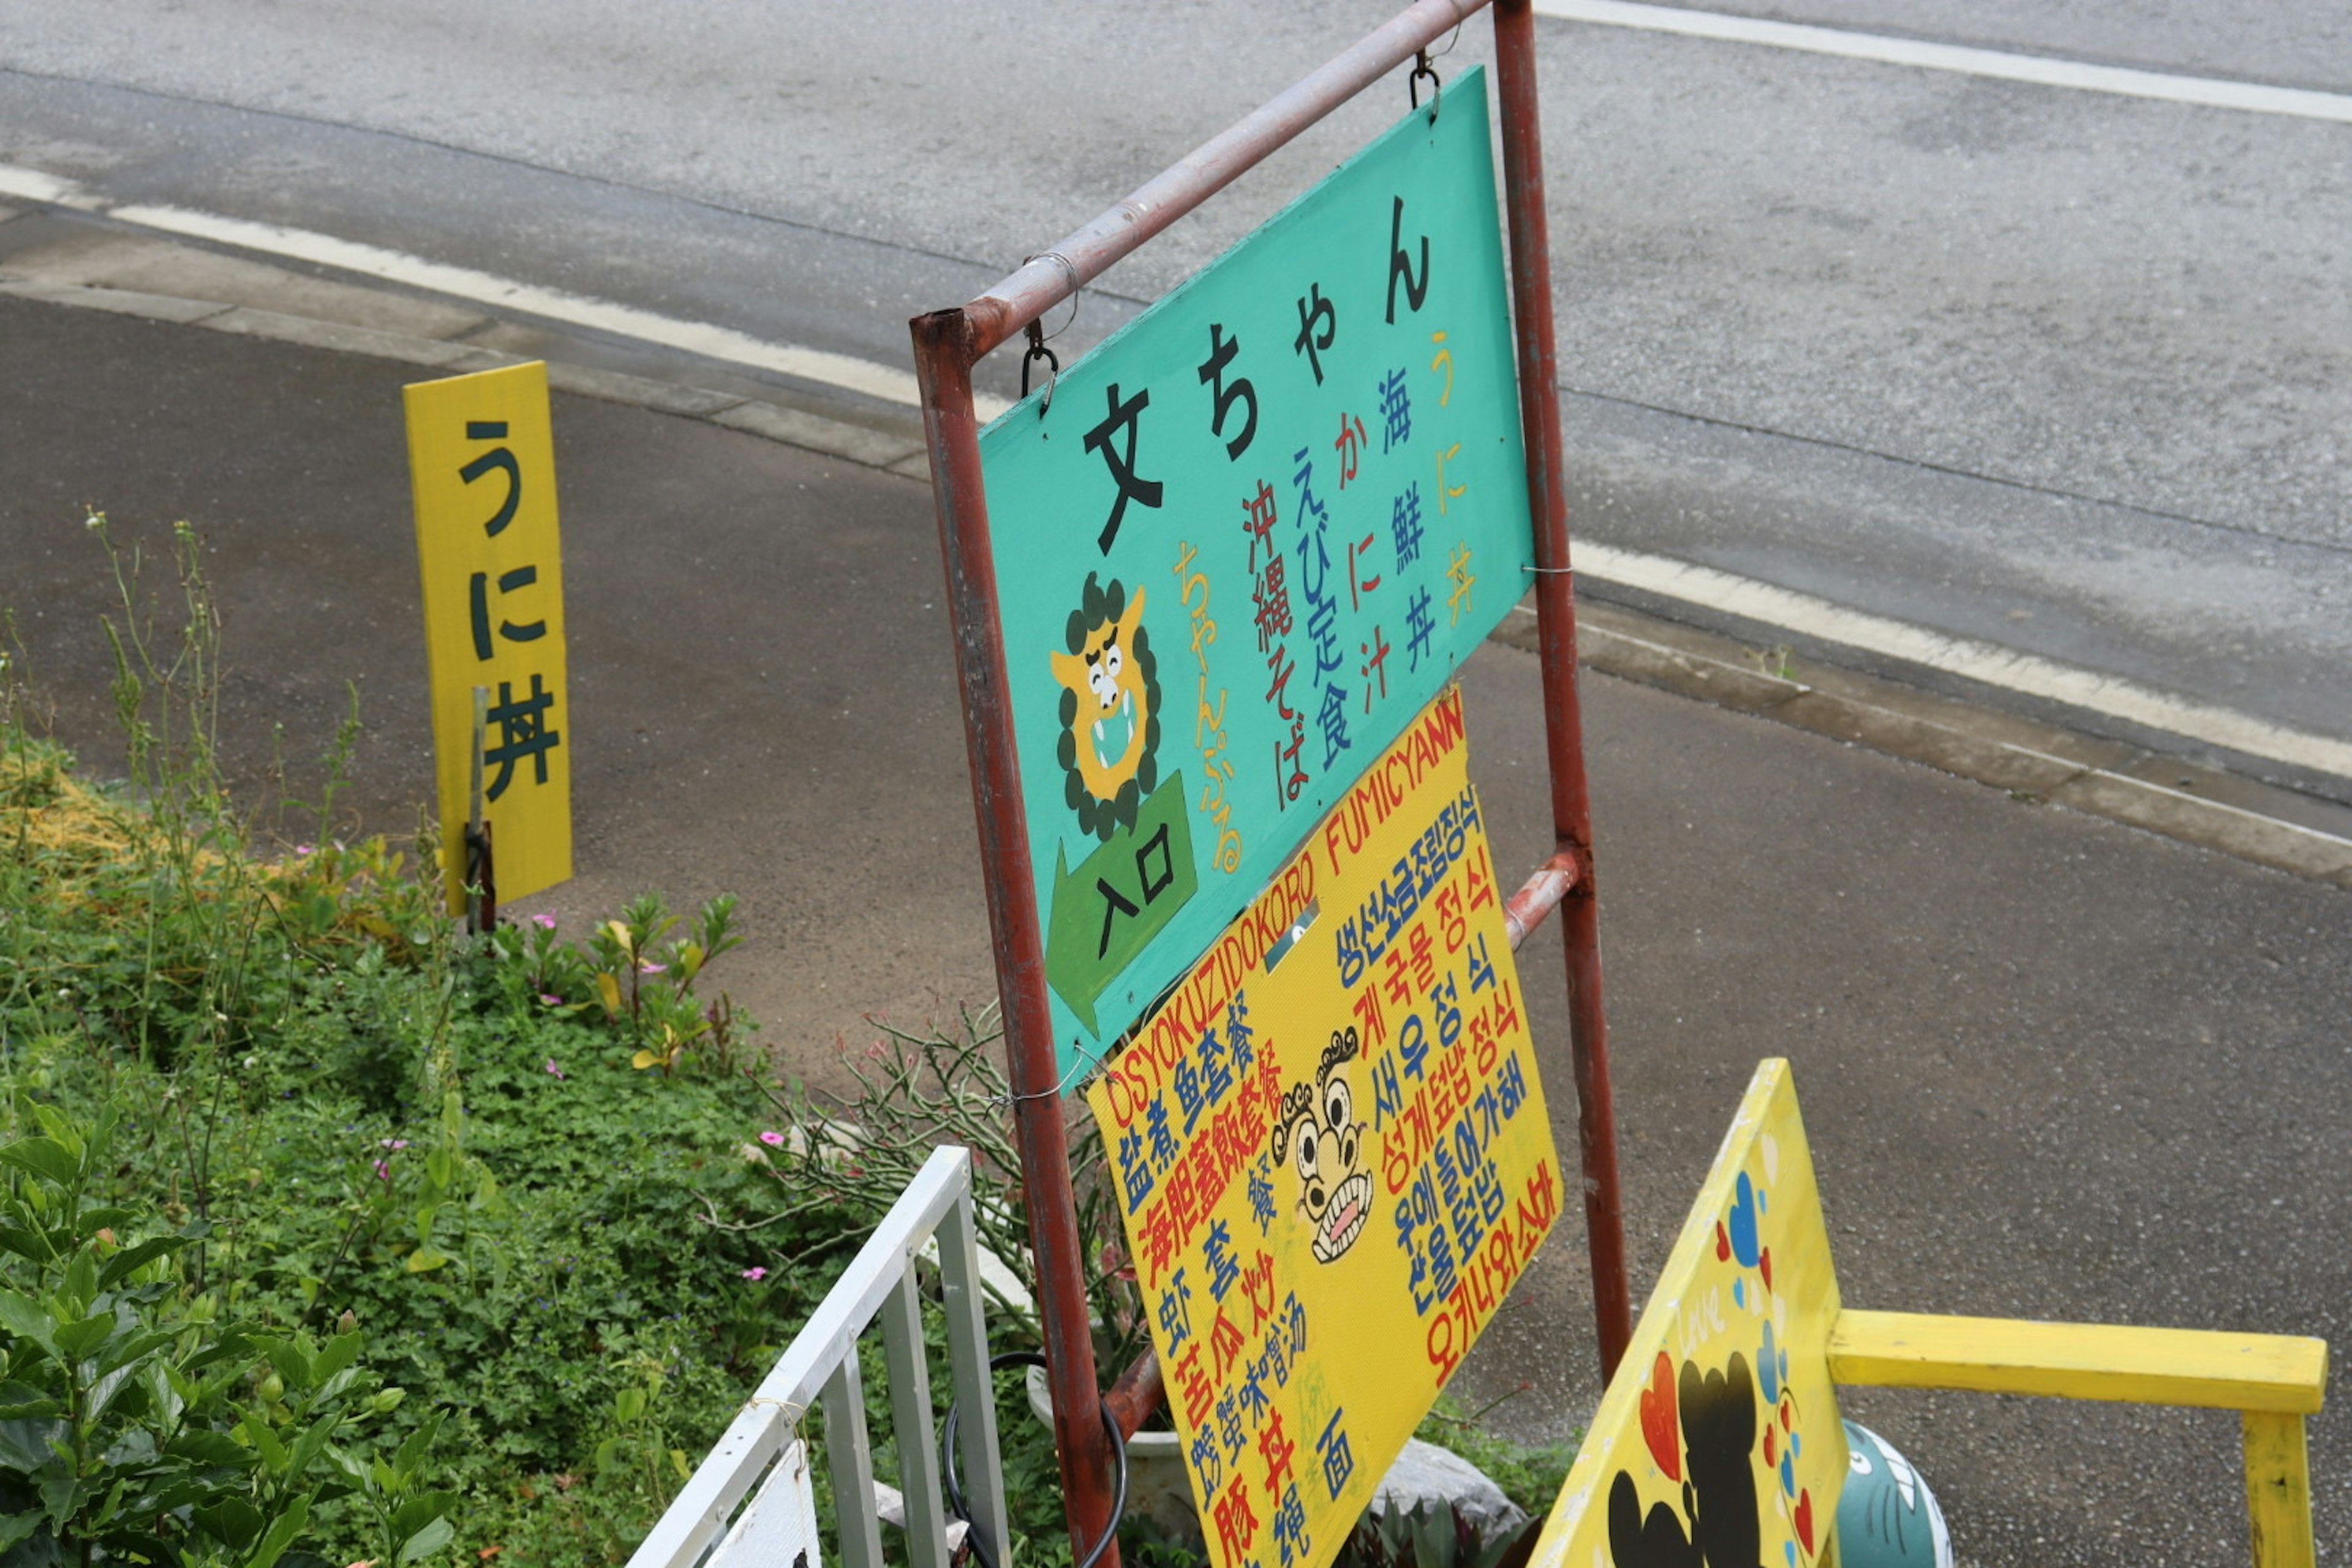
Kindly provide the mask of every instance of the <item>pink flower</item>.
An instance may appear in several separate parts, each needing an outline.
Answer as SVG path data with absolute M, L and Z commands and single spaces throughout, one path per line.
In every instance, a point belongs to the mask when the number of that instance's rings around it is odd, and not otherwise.
M 544 1061 L 544 1070 L 551 1075 L 560 1079 L 569 1077 L 551 1057 Z
M 638 966 L 640 973 L 659 974 L 667 972 L 667 965 L 649 961 L 641 961 Z
M 380 1158 L 374 1162 L 374 1171 L 379 1179 L 389 1182 L 391 1178 L 388 1163 L 385 1160 Z
M 530 917 L 533 924 L 541 929 L 551 931 L 556 929 L 558 921 L 553 915 L 541 912 Z
M 760 1142 L 772 1147 L 782 1146 L 786 1142 L 785 1136 L 780 1131 L 767 1130 L 757 1134 Z
M 756 1266 L 741 1270 L 741 1277 L 755 1282 L 764 1279 L 769 1271 L 763 1267 Z
M 409 1141 L 404 1139 L 384 1139 L 380 1141 L 380 1146 L 388 1150 L 397 1151 L 410 1146 Z
M 542 1003 L 549 1005 L 561 1005 L 563 1000 L 559 994 L 549 993 L 541 993 L 540 999 Z

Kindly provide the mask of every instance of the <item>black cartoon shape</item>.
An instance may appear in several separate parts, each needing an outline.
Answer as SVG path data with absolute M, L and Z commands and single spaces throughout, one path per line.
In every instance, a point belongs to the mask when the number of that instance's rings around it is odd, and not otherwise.
M 1703 1552 L 1685 1537 L 1681 1521 L 1664 1501 L 1653 1504 L 1644 1519 L 1632 1474 L 1620 1470 L 1612 1482 L 1609 1501 L 1609 1538 L 1612 1561 L 1621 1568 L 1703 1568 Z M 1689 1489 L 1685 1487 L 1685 1506 L 1689 1507 Z
M 1761 1522 L 1750 1456 L 1759 1436 L 1755 1383 L 1743 1354 L 1734 1351 L 1723 1371 L 1702 1373 L 1694 1363 L 1685 1362 L 1678 1379 L 1679 1420 L 1685 1453 L 1681 1508 L 1690 1525 L 1688 1535 L 1667 1504 L 1654 1503 L 1644 1517 L 1632 1474 L 1621 1469 L 1612 1484 L 1608 1519 L 1611 1556 L 1619 1568 L 1760 1568 Z
M 1367 1124 L 1353 1118 L 1353 1089 L 1347 1068 L 1359 1053 L 1359 1033 L 1353 1026 L 1334 1032 L 1322 1055 L 1315 1082 L 1294 1084 L 1287 1092 L 1273 1134 L 1274 1157 L 1297 1170 L 1302 1190 L 1298 1207 L 1310 1225 L 1312 1253 L 1320 1263 L 1331 1263 L 1348 1251 L 1364 1230 L 1371 1205 L 1372 1185 L 1363 1138 Z
M 1708 1568 L 1759 1568 L 1760 1524 L 1751 1452 L 1759 1438 L 1755 1384 L 1744 1355 L 1734 1351 L 1724 1372 L 1700 1374 L 1693 1363 L 1683 1364 L 1678 1392 L 1686 1453 L 1685 1471 L 1698 1496 L 1694 1539 L 1704 1550 Z

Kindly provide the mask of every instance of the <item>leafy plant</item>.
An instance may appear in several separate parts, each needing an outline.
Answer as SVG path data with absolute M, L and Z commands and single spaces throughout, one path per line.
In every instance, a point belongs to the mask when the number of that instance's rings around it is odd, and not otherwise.
M 374 1392 L 357 1364 L 363 1337 L 348 1331 L 319 1349 L 307 1336 L 267 1334 L 224 1319 L 215 1300 L 184 1291 L 175 1263 L 207 1230 L 202 1221 L 126 1243 L 136 1210 L 87 1202 L 116 1126 L 106 1113 L 86 1133 L 52 1107 L 25 1108 L 42 1132 L 0 1146 L 0 1323 L 8 1333 L 0 1397 L 0 1553 L 10 1568 L 118 1560 L 273 1567 L 304 1532 L 314 1503 L 347 1489 L 360 1463 L 335 1443 L 348 1423 L 396 1407 L 400 1390 Z M 447 1539 L 445 1500 L 421 1492 L 385 1539 L 402 1563 Z
M 1424 1501 L 1411 1510 L 1392 1510 L 1368 1515 L 1359 1522 L 1339 1557 L 1339 1568 L 1524 1568 L 1545 1521 L 1538 1513 L 1517 1528 L 1483 1542 L 1475 1526 L 1456 1509 L 1438 1501 Z
M 330 1451 L 371 1516 L 377 1563 L 401 1568 L 432 1556 L 454 1538 L 457 1529 L 450 1513 L 459 1501 L 455 1493 L 429 1489 L 425 1468 L 439 1435 L 444 1415 L 437 1410 L 403 1441 L 390 1460 L 376 1457 L 363 1463 L 339 1450 Z M 378 1399 L 394 1394 L 389 1405 L 397 1406 L 399 1390 L 386 1390 Z
M 667 1507 L 677 1483 L 691 1477 L 693 1466 L 685 1449 L 671 1446 L 666 1426 L 662 1392 L 667 1378 L 667 1355 L 642 1351 L 629 1358 L 626 1369 L 633 1376 L 614 1393 L 611 1411 L 612 1432 L 597 1443 L 593 1457 L 598 1470 L 620 1476 L 648 1497 L 651 1513 Z
M 724 895 L 703 905 L 688 937 L 663 942 L 678 923 L 658 895 L 646 895 L 627 904 L 621 916 L 600 926 L 592 937 L 593 984 L 609 1018 L 624 1023 L 635 1049 L 632 1063 L 638 1070 L 658 1067 L 666 1078 L 678 1069 L 691 1049 L 706 1049 L 720 1072 L 735 1070 L 737 1045 L 732 1004 L 724 993 L 706 1007 L 694 996 L 694 984 L 708 963 L 742 941 L 731 929 L 736 900 Z

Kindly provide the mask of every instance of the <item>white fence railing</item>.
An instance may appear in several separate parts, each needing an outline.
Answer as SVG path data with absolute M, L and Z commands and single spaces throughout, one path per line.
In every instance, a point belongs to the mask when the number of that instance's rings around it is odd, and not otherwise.
M 940 1476 L 915 1261 L 935 1236 L 944 1300 L 953 1395 L 959 1408 L 958 1466 L 971 1529 L 982 1532 L 992 1562 L 1004 1563 L 1004 1501 L 968 1151 L 946 1147 L 934 1152 L 631 1559 L 629 1568 L 813 1568 L 821 1563 L 810 1447 L 799 1430 L 803 1415 L 821 1398 L 842 1568 L 883 1568 L 877 1505 L 857 1352 L 858 1339 L 880 1320 L 909 1556 L 914 1568 L 950 1568 L 950 1538 Z

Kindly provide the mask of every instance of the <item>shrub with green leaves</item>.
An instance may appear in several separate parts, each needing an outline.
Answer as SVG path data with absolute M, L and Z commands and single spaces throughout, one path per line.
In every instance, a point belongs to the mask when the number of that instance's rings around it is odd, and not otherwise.
M 352 1453 L 351 1443 L 402 1402 L 399 1388 L 380 1389 L 357 1364 L 364 1339 L 349 1331 L 319 1346 L 308 1334 L 274 1335 L 225 1315 L 215 1299 L 186 1290 L 179 1259 L 210 1233 L 201 1220 L 152 1235 L 137 1207 L 89 1202 L 115 1128 L 110 1114 L 85 1130 L 51 1107 L 26 1108 L 41 1132 L 0 1146 L 0 1325 L 7 1332 L 0 1386 L 0 1563 L 10 1568 L 112 1562 L 268 1567 L 322 1560 L 290 1552 L 319 1501 L 353 1491 L 366 1498 L 386 1560 L 412 1563 L 450 1539 L 449 1498 L 419 1485 L 433 1432 L 424 1427 L 388 1461 Z
M 194 533 L 180 529 L 145 562 L 92 519 L 121 592 L 110 625 L 123 750 L 119 782 L 101 784 L 37 735 L 21 656 L 0 667 L 0 1141 L 34 1152 L 67 1143 L 48 1123 L 110 1129 L 77 1188 L 89 1279 L 15 1259 L 5 1352 L 12 1383 L 0 1483 L 11 1518 L 41 1510 L 5 1568 L 73 1531 L 104 1561 L 103 1530 L 181 1531 L 169 1561 L 247 1563 L 301 1502 L 299 1544 L 334 1561 L 585 1564 L 623 1560 L 677 1485 L 671 1450 L 697 1456 L 718 1434 L 858 1237 L 846 1212 L 780 1215 L 757 1152 L 768 1104 L 747 1077 L 751 1024 L 707 979 L 738 940 L 725 900 L 678 923 L 653 899 L 575 942 L 543 918 L 470 939 L 441 913 L 436 837 L 420 834 L 413 851 L 354 833 L 334 805 L 357 719 L 339 731 L 313 801 L 289 801 L 267 830 L 231 799 L 215 753 L 219 626 Z M 77 1450 L 52 1450 L 40 1422 L 72 1421 L 75 1376 L 88 1394 L 107 1377 L 74 1338 L 108 1312 L 131 1315 L 98 1361 L 143 1343 Z M 143 1440 L 166 1469 L 194 1451 L 262 1525 L 213 1495 L 152 1518 Z M 170 1366 L 192 1390 L 171 1415 L 138 1379 Z M 97 1288 L 116 1247 L 172 1243 Z M 20 1168 L 21 1204 L 47 1214 L 61 1201 Z M 342 1423 L 315 1453 L 304 1436 L 331 1415 Z M 378 1384 L 408 1389 L 406 1401 L 373 1411 Z M 446 1490 L 439 1531 L 417 1503 Z M 362 1429 L 376 1451 L 340 1464 Z M 168 573 L 160 610 L 141 582 Z

